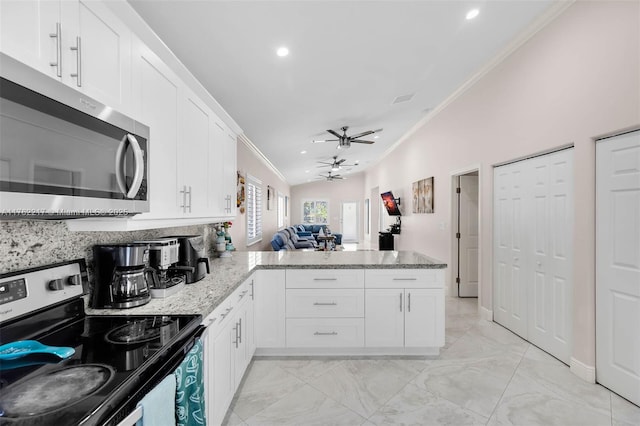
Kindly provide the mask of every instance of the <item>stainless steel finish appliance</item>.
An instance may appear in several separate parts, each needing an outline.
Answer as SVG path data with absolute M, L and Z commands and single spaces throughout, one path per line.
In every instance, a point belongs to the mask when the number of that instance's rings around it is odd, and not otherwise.
M 0 139 L 2 143 L 0 154 L 0 213 L 6 218 L 16 217 L 63 218 L 95 216 L 126 216 L 149 211 L 148 165 L 149 153 L 149 128 L 127 117 L 67 86 L 5 55 L 0 53 Z
M 193 268 L 178 266 L 177 263 L 179 259 L 179 244 L 177 239 L 168 237 L 155 240 L 139 241 L 134 243 L 149 245 L 149 265 L 154 271 L 155 276 L 153 280 L 150 284 L 150 293 L 152 298 L 162 298 L 170 296 L 178 292 L 184 287 L 185 281 L 185 271 L 193 272 Z
M 0 425 L 100 425 L 115 426 L 134 412 L 141 399 L 168 375 L 172 374 L 202 333 L 200 315 L 85 315 L 83 295 L 88 288 L 85 263 L 83 259 L 78 260 L 0 275 L 0 345 L 13 344 L 17 346 L 21 340 L 34 340 L 45 345 L 72 349 L 61 356 L 45 353 L 22 353 L 9 356 L 5 353 L 1 362 L 0 397 Z M 26 313 L 17 308 L 23 303 L 31 307 Z
M 149 245 L 145 243 L 129 243 L 131 244 L 100 245 L 94 246 L 93 250 L 95 266 L 95 286 L 93 293 L 92 306 L 96 308 L 129 308 L 142 305 L 148 302 L 151 298 L 149 288 L 153 284 L 156 277 L 153 269 L 149 267 Z
M 199 235 L 189 235 L 185 236 L 173 236 L 167 238 L 176 238 L 180 244 L 178 266 L 183 268 L 186 278 L 186 284 L 194 283 L 204 278 L 207 273 L 210 273 L 209 259 L 206 255 L 206 250 L 203 236 Z

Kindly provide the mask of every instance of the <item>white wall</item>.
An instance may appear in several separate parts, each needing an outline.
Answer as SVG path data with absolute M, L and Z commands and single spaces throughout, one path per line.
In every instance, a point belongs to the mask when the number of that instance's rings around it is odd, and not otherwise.
M 578 1 L 456 100 L 449 105 L 376 165 L 366 171 L 363 194 L 369 194 L 371 188 L 390 189 L 405 200 L 401 236 L 396 239 L 396 248 L 416 250 L 450 263 L 451 172 L 480 164 L 481 261 L 481 304 L 492 310 L 492 169 L 495 164 L 571 144 L 575 144 L 575 200 L 573 357 L 589 366 L 595 366 L 595 286 L 594 271 L 595 249 L 595 138 L 640 126 L 640 2 L 609 1 L 587 2 Z M 434 175 L 435 214 L 410 214 L 411 182 Z M 389 169 L 385 164 L 403 164 L 402 169 Z
M 251 149 L 240 138 L 237 148 L 237 164 L 238 170 L 246 177 L 248 173 L 262 182 L 262 195 L 263 203 L 262 207 L 263 217 L 263 236 L 262 241 L 249 246 L 246 245 L 246 214 L 238 212 L 231 228 L 230 231 L 234 245 L 238 251 L 272 251 L 270 243 L 272 236 L 278 231 L 277 220 L 277 195 L 278 191 L 285 196 L 290 196 L 290 186 L 283 180 Z M 267 211 L 267 186 L 273 187 L 275 196 L 271 201 L 272 209 Z M 285 226 L 291 223 L 290 214 L 285 217 Z
M 293 186 L 291 188 L 291 224 L 297 224 L 302 223 L 302 204 L 304 200 L 309 199 L 320 200 L 325 199 L 329 200 L 329 228 L 335 233 L 341 229 L 340 222 L 340 213 L 341 203 L 345 201 L 358 201 L 359 218 L 358 231 L 360 241 L 364 236 L 363 232 L 364 192 L 364 175 L 361 173 L 347 175 L 347 179 L 343 180 L 329 181 L 321 180 L 314 182 Z

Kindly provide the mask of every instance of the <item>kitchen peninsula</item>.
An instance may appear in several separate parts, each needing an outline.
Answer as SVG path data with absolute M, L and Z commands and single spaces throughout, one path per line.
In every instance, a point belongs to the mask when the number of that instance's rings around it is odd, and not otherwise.
M 231 258 L 210 258 L 211 273 L 202 280 L 187 286 L 177 294 L 163 299 L 153 299 L 145 305 L 127 310 L 107 310 L 87 309 L 89 314 L 129 315 L 150 314 L 170 315 L 183 314 L 199 314 L 203 317 L 205 358 L 205 381 L 207 418 L 217 425 L 222 423 L 235 393 L 253 356 L 300 356 L 391 355 L 436 356 L 444 343 L 444 263 L 412 251 L 278 252 L 235 252 Z

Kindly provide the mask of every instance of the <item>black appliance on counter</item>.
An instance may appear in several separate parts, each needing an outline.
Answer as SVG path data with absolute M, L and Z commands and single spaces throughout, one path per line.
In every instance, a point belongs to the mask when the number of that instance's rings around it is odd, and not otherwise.
M 392 232 L 379 232 L 379 249 L 380 251 L 384 251 L 388 250 L 393 251 L 394 249 L 394 237 Z
M 76 352 L 65 360 L 51 354 L 30 354 L 8 360 L 5 352 L 0 360 L 0 425 L 116 425 L 134 411 L 138 402 L 152 389 L 177 368 L 202 332 L 200 315 L 155 315 L 85 316 L 83 296 L 88 291 L 86 267 L 83 258 L 73 261 L 17 272 L 0 275 L 0 305 L 1 345 L 23 340 L 35 340 L 45 345 L 73 348 Z
M 114 308 L 119 309 L 135 307 L 148 303 L 151 298 L 150 290 L 157 278 L 153 269 L 149 267 L 149 242 L 139 243 L 118 244 L 106 245 L 96 245 L 93 249 L 95 268 L 95 287 L 93 292 L 92 307 L 97 308 Z
M 184 274 L 186 278 L 186 284 L 190 284 L 198 281 L 204 278 L 206 274 L 210 272 L 209 260 L 206 254 L 206 250 L 203 236 L 199 235 L 189 235 L 185 236 L 172 236 L 164 238 L 176 238 L 180 244 L 177 266 L 183 268 L 176 268 L 175 273 Z

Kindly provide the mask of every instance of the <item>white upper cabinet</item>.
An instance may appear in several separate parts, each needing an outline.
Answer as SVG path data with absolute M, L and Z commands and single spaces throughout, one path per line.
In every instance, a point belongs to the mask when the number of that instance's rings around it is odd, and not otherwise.
M 100 2 L 90 1 L 64 0 L 60 1 L 22 0 L 0 2 L 1 24 L 1 41 L 0 48 L 3 52 L 28 65 L 70 86 L 104 104 L 126 114 L 132 114 L 131 71 L 131 31 Z

